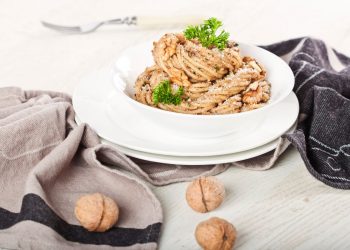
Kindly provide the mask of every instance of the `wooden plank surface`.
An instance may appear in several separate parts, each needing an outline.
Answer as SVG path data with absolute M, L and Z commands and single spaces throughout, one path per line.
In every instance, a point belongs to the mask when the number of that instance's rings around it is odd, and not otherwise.
M 323 39 L 343 53 L 350 54 L 350 32 L 349 1 L 345 0 L 323 1 L 309 0 L 280 1 L 276 0 L 255 1 L 239 0 L 196 0 L 192 1 L 180 0 L 170 2 L 162 0 L 152 1 L 78 0 L 34 0 L 22 1 L 0 0 L 0 86 L 16 85 L 26 89 L 47 89 L 72 93 L 80 78 L 91 71 L 105 66 L 111 63 L 123 49 L 136 43 L 162 34 L 167 30 L 131 30 L 115 27 L 106 27 L 95 33 L 84 35 L 62 35 L 41 27 L 39 19 L 65 24 L 72 24 L 136 14 L 173 16 L 186 15 L 215 16 L 223 20 L 226 28 L 230 32 L 233 39 L 255 44 L 266 44 L 286 39 L 302 36 L 311 36 Z M 163 204 L 165 218 L 159 249 L 198 249 L 193 233 L 197 223 L 212 216 L 219 216 L 233 222 L 238 230 L 237 249 L 350 249 L 350 217 L 348 211 L 350 207 L 350 192 L 331 188 L 317 181 L 309 174 L 296 150 L 291 148 L 281 158 L 274 169 L 263 172 L 258 172 L 239 169 L 231 169 L 217 177 L 226 184 L 228 197 L 220 208 L 209 214 L 197 214 L 188 207 L 184 198 L 187 182 L 161 187 L 151 187 Z

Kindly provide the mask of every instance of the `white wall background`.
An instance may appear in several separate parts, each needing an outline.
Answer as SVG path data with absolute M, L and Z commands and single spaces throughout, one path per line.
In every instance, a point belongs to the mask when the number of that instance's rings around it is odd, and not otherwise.
M 144 39 L 149 39 L 164 33 L 164 30 L 131 31 L 114 27 L 107 27 L 93 34 L 77 36 L 73 35 L 65 36 L 43 28 L 39 23 L 40 19 L 65 24 L 76 24 L 130 15 L 162 15 L 166 16 L 189 15 L 202 15 L 206 17 L 214 16 L 223 20 L 226 28 L 235 40 L 258 44 L 272 43 L 280 40 L 302 36 L 313 36 L 325 40 L 339 50 L 350 54 L 350 0 L 293 0 L 289 1 L 271 0 L 180 0 L 173 1 L 157 0 L 138 0 L 26 0 L 19 1 L 7 0 L 0 0 L 0 86 L 7 85 L 19 85 L 25 88 L 40 88 L 71 92 L 81 76 L 88 72 L 111 62 L 123 48 Z

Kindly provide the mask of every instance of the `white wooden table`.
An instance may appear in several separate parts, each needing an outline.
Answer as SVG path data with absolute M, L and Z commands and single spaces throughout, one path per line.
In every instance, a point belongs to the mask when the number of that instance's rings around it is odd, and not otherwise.
M 107 27 L 88 35 L 64 35 L 42 28 L 39 23 L 40 19 L 66 24 L 72 24 L 136 14 L 174 16 L 182 14 L 213 16 L 223 20 L 233 39 L 258 44 L 266 44 L 289 38 L 309 35 L 323 39 L 343 53 L 350 54 L 350 2 L 346 0 L 323 1 L 319 0 L 296 0 L 290 1 L 268 0 L 236 0 L 232 1 L 216 0 L 137 1 L 133 0 L 122 1 L 108 0 L 25 0 L 21 1 L 1 0 L 0 8 L 0 86 L 16 85 L 26 89 L 47 89 L 72 93 L 80 78 L 91 71 L 110 64 L 124 48 L 143 40 L 162 34 L 165 30 L 129 30 L 116 27 Z M 163 187 L 152 188 L 163 204 L 165 218 L 160 243 L 160 249 L 199 249 L 192 234 L 198 222 L 213 216 L 218 216 L 233 222 L 238 230 L 237 249 L 350 249 L 350 191 L 338 190 L 329 187 L 317 181 L 309 174 L 296 150 L 291 148 L 281 158 L 274 169 L 263 172 L 257 172 L 239 169 L 231 169 L 217 177 L 226 184 L 228 196 L 223 205 L 214 212 L 207 214 L 195 214 L 187 205 L 184 198 L 186 183 L 175 184 Z

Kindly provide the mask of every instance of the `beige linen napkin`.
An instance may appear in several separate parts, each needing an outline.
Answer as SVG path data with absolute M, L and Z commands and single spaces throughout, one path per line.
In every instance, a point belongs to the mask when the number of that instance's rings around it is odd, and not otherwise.
M 176 182 L 189 180 L 202 175 L 215 175 L 233 166 L 259 170 L 269 169 L 289 144 L 281 138 L 278 148 L 274 151 L 246 161 L 224 164 L 200 166 L 185 166 L 155 163 L 129 158 L 110 146 L 100 144 L 98 136 L 87 124 L 77 125 L 74 121 L 74 114 L 70 97 L 61 93 L 34 91 L 23 91 L 18 88 L 0 88 L 0 202 L 0 247 L 32 249 L 98 249 L 122 248 L 129 249 L 156 249 L 162 221 L 162 211 L 159 202 L 143 182 L 146 181 L 154 185 L 164 185 Z M 74 216 L 74 205 L 79 196 L 94 192 L 100 192 L 113 198 L 119 204 L 121 212 L 120 220 L 115 227 L 104 233 L 91 233 L 82 228 Z
M 109 147 L 99 144 L 99 140 L 95 133 L 86 125 L 77 126 L 74 122 L 74 114 L 70 98 L 63 94 L 48 92 L 24 92 L 17 88 L 0 88 L 0 239 L 0 247 L 14 249 L 113 249 L 117 247 L 128 249 L 156 249 L 162 221 L 162 210 L 159 202 L 150 190 L 138 179 L 122 172 L 119 165 L 125 165 L 130 160 Z M 95 233 L 89 232 L 80 226 L 74 215 L 74 208 L 76 200 L 83 194 L 99 192 L 111 197 L 117 202 L 120 208 L 120 219 L 117 225 L 105 233 Z M 107 161 L 114 164 L 115 168 L 108 168 L 102 163 Z

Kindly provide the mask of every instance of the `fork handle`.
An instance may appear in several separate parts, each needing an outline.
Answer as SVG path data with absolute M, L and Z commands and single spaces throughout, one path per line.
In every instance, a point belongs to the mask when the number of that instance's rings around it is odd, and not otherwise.
M 205 18 L 197 16 L 186 16 L 168 17 L 148 16 L 141 16 L 137 17 L 137 26 L 145 28 L 152 28 L 161 27 L 174 26 L 178 27 L 179 26 L 183 26 L 185 27 L 189 25 L 195 25 L 201 23 L 202 23 Z
M 142 28 L 152 28 L 172 26 L 180 26 L 195 25 L 200 23 L 203 21 L 204 17 L 194 16 L 187 16 L 167 17 L 145 16 L 128 16 L 128 17 L 109 20 L 104 23 L 109 24 L 124 24 L 132 26 L 135 25 Z

